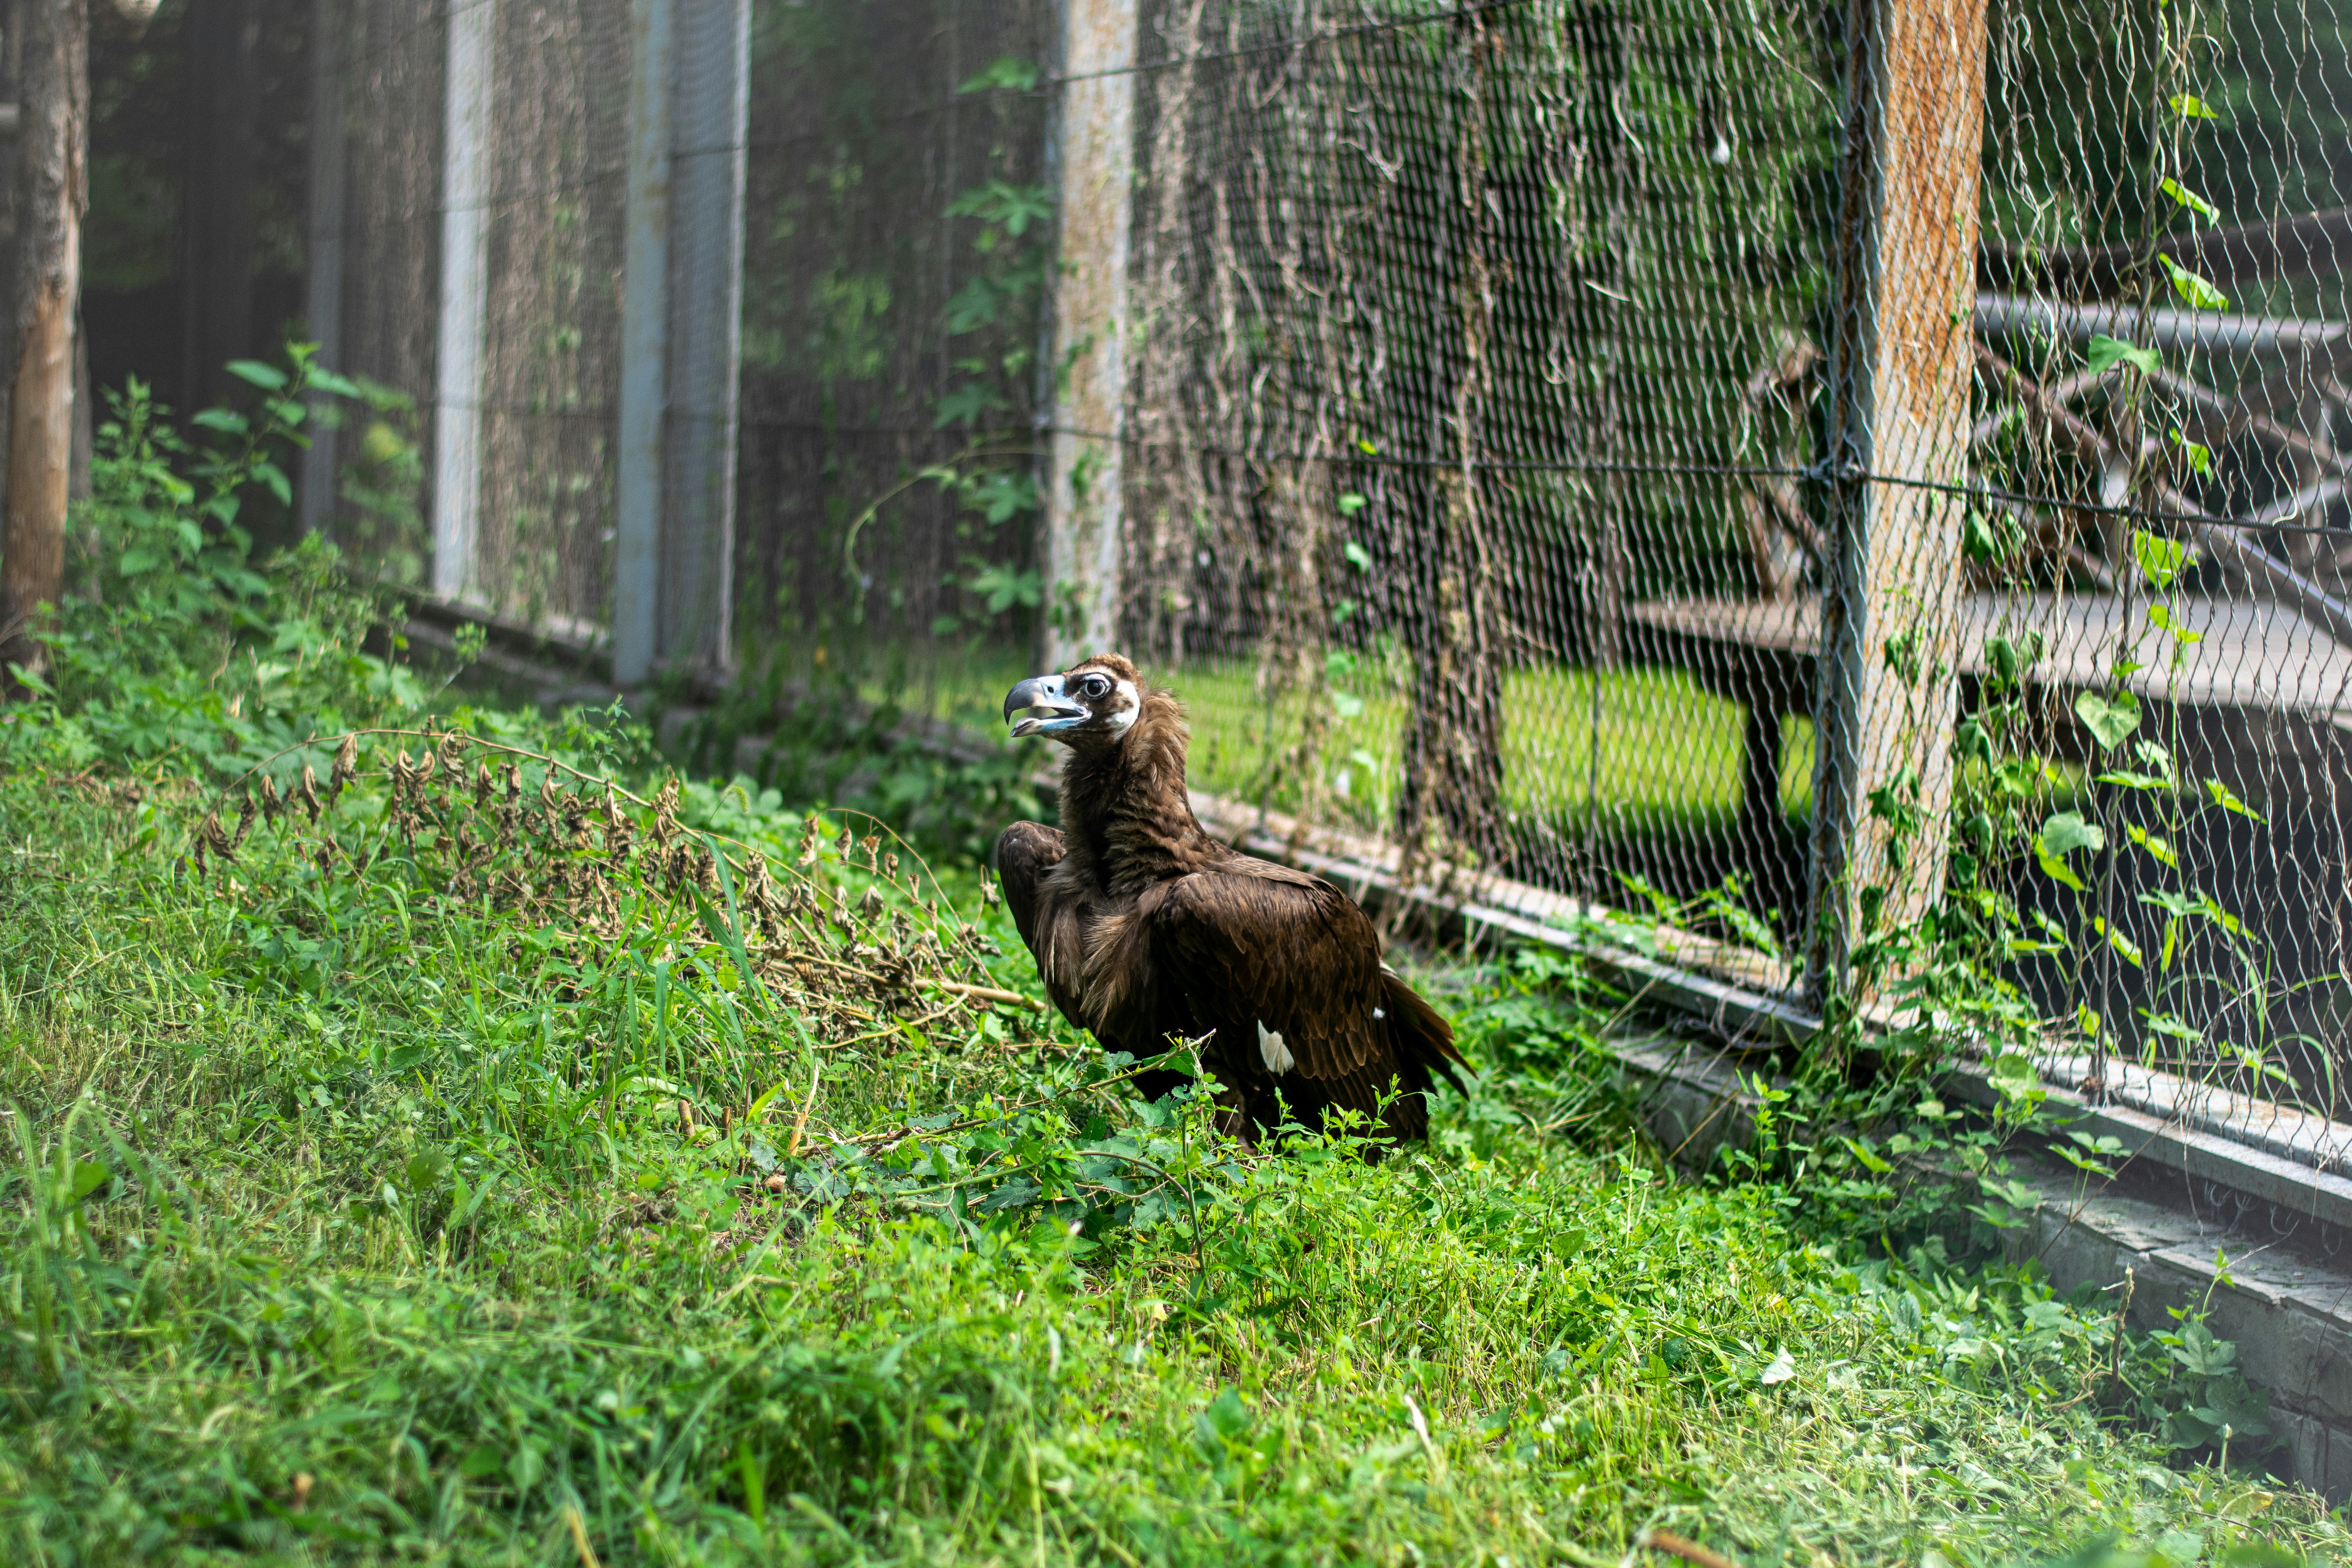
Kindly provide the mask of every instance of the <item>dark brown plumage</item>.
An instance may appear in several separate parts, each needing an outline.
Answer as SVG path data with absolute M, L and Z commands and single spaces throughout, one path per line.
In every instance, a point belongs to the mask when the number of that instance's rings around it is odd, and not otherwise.
M 1393 1140 L 1425 1136 L 1431 1074 L 1462 1067 L 1447 1021 L 1381 963 L 1378 932 L 1355 902 L 1319 878 L 1234 851 L 1205 832 L 1190 808 L 1185 780 L 1187 731 L 1174 696 L 1149 686 L 1125 658 L 1104 655 L 1015 687 L 1005 703 L 1014 736 L 1045 733 L 1068 747 L 1061 789 L 1061 829 L 1019 822 L 1000 836 L 996 859 L 1007 902 L 1059 1011 L 1112 1048 L 1147 1057 L 1167 1050 L 1169 1038 L 1210 1036 L 1201 1058 L 1220 1084 L 1221 1123 L 1232 1134 L 1252 1140 L 1289 1119 L 1316 1129 L 1330 1109 L 1355 1110 Z M 1153 1099 L 1184 1079 L 1165 1071 L 1138 1080 Z

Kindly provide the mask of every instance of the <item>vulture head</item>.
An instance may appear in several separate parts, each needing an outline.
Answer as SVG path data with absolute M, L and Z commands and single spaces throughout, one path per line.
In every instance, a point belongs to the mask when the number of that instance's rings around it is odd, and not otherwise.
M 1089 658 L 1060 673 L 1032 677 L 1016 685 L 1005 699 L 1004 710 L 1014 740 L 1040 734 L 1078 750 L 1115 745 L 1141 713 L 1143 690 L 1138 672 L 1127 659 L 1114 654 Z

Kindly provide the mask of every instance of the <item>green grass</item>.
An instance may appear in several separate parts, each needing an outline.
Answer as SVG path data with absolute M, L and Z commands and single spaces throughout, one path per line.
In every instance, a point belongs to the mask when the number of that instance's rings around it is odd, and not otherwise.
M 1503 752 L 1506 804 L 1514 814 L 1562 823 L 1585 819 L 1597 805 L 1605 821 L 1643 827 L 1719 827 L 1728 824 L 1738 806 L 1745 710 L 1706 691 L 1685 672 L 1631 666 L 1603 672 L 1553 667 L 1512 671 L 1505 679 Z M 1281 766 L 1303 734 L 1310 701 L 1327 705 L 1328 724 L 1316 771 L 1324 811 L 1368 828 L 1391 823 L 1401 777 L 1409 674 L 1366 662 L 1332 679 L 1328 694 L 1286 693 L 1270 707 L 1262 696 L 1255 662 L 1227 658 L 1146 672 L 1182 700 L 1192 729 L 1192 782 L 1201 789 L 1296 810 L 1302 797 L 1301 779 Z M 984 733 L 1002 728 L 1002 694 L 1026 673 L 1019 660 L 990 649 L 951 665 L 907 663 L 862 684 L 869 700 L 891 700 Z M 1781 725 L 1780 802 L 1785 815 L 1810 811 L 1813 750 L 1811 721 L 1792 714 Z
M 2340 1554 L 2345 1538 L 2313 1500 L 2239 1470 L 2184 1464 L 2076 1397 L 2105 1321 L 2026 1281 L 1895 1269 L 1792 1231 L 1780 1189 L 1670 1183 L 1628 1129 L 1584 1003 L 1520 979 L 1429 972 L 1487 1076 L 1474 1100 L 1443 1098 L 1433 1142 L 1370 1169 L 1328 1144 L 1249 1159 L 1209 1137 L 1199 1114 L 1139 1108 L 1053 1050 L 1076 1037 L 1004 1005 L 871 1030 L 830 1005 L 765 1004 L 741 983 L 707 914 L 648 895 L 605 937 L 437 901 L 400 856 L 321 874 L 278 827 L 257 830 L 227 882 L 175 872 L 194 803 L 168 792 L 134 812 L 29 773 L 0 781 L 0 1083 L 9 1152 L 0 1166 L 0 1560 L 13 1563 L 1615 1563 L 1643 1524 L 1668 1524 L 1757 1564 L 1994 1564 L 2111 1528 L 2188 1559 L 2250 1534 Z M 799 824 L 774 802 L 698 791 L 687 818 L 792 855 Z M 968 873 L 948 871 L 943 890 L 1002 944 L 995 979 L 1034 994 L 1034 969 Z M 814 871 L 858 897 L 871 879 L 825 858 Z
M 1604 817 L 1649 825 L 1727 822 L 1738 810 L 1744 708 L 1707 694 L 1684 673 L 1630 667 L 1603 672 L 1560 668 L 1514 670 L 1505 679 L 1503 746 L 1505 802 L 1513 814 L 1559 820 L 1583 818 L 1597 804 Z M 1269 756 L 1296 744 L 1310 698 L 1300 694 L 1276 703 L 1270 717 L 1255 689 L 1255 668 L 1237 661 L 1188 666 L 1166 678 L 1186 704 L 1194 732 L 1193 775 L 1199 786 L 1251 799 L 1263 785 Z M 1331 808 L 1369 826 L 1391 821 L 1402 766 L 1406 700 L 1402 684 L 1365 672 L 1333 681 L 1339 700 L 1323 748 L 1324 782 Z M 1784 811 L 1801 812 L 1811 805 L 1811 731 L 1810 721 L 1791 716 L 1782 726 L 1780 797 Z M 1274 804 L 1294 807 L 1300 792 L 1287 780 L 1274 795 Z

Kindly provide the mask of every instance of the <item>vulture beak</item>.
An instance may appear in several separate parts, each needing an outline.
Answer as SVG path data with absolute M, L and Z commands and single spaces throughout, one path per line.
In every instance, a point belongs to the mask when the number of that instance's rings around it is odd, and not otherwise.
M 1043 716 L 1024 717 L 1012 724 L 1011 738 L 1018 740 L 1034 734 L 1053 735 L 1084 721 L 1088 716 L 1087 710 L 1067 700 L 1062 675 L 1035 676 L 1016 685 L 1006 697 L 1003 712 L 1008 721 L 1024 710 L 1042 710 Z

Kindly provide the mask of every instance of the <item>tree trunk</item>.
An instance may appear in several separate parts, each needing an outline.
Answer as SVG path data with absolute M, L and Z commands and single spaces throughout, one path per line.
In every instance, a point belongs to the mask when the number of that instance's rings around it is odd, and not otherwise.
M 0 533 L 0 660 L 38 669 L 43 651 L 34 638 L 40 605 L 56 603 L 62 592 L 65 528 L 73 457 L 75 342 L 80 280 L 80 229 L 87 199 L 88 47 L 86 0 L 24 0 L 18 178 L 19 226 L 13 319 L 16 362 L 10 384 L 5 531 Z

